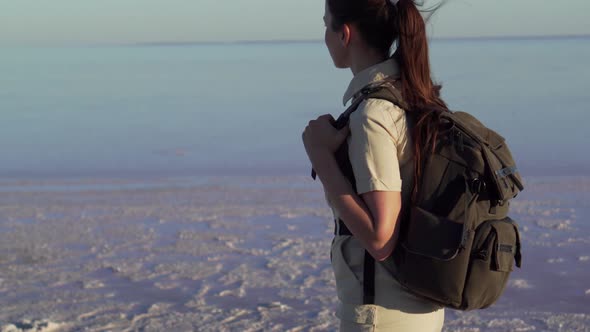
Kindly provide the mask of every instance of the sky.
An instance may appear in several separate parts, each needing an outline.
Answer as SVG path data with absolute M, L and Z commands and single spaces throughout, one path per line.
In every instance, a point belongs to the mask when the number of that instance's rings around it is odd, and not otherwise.
M 247 40 L 318 40 L 323 38 L 323 24 L 324 0 L 234 0 L 230 1 L 214 0 L 94 0 L 90 1 L 72 0 L 0 0 L 0 45 L 19 45 L 97 43 L 178 42 L 240 41 Z M 542 36 L 547 35 L 590 35 L 590 0 L 450 0 L 429 23 L 432 37 Z M 427 0 L 427 5 L 438 0 Z

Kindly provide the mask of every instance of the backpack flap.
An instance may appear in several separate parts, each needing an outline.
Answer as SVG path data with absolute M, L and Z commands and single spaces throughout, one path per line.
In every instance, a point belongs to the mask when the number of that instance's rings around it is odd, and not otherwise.
M 524 189 L 520 175 L 509 150 L 507 146 L 502 140 L 501 144 L 497 141 L 491 141 L 492 144 L 482 146 L 482 152 L 488 166 L 488 177 L 491 183 L 490 184 L 495 190 L 498 196 L 498 200 L 505 201 L 516 197 L 518 193 Z M 497 135 L 496 139 L 501 136 Z
M 492 252 L 491 266 L 493 270 L 501 272 L 508 272 L 512 271 L 513 263 L 514 261 L 519 269 L 521 265 L 520 241 L 517 227 L 510 218 L 506 218 L 506 219 L 492 223 L 492 226 L 496 235 Z
M 463 131 L 477 141 L 481 142 L 483 156 L 487 165 L 489 166 L 488 175 L 491 187 L 496 189 L 498 200 L 505 201 L 514 198 L 518 193 L 524 189 L 521 178 L 518 171 L 511 153 L 503 137 L 494 131 L 486 127 L 478 120 L 467 112 L 454 112 L 451 114 L 444 115 L 449 118 Z

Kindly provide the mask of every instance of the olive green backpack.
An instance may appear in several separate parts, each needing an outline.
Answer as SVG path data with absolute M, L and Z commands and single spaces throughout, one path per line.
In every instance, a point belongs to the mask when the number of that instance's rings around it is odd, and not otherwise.
M 443 112 L 440 116 L 434 154 L 425 156 L 421 165 L 422 174 L 416 195 L 410 204 L 404 208 L 399 241 L 392 255 L 380 264 L 386 267 L 400 284 L 416 295 L 450 308 L 465 310 L 486 308 L 495 302 L 502 294 L 514 265 L 521 268 L 521 243 L 517 224 L 508 216 L 510 200 L 523 190 L 522 182 L 509 149 L 503 137 L 486 127 L 474 117 L 465 112 Z M 339 129 L 347 124 L 350 113 L 354 112 L 362 100 L 370 98 L 385 99 L 406 110 L 405 104 L 399 92 L 388 84 L 382 84 L 364 89 L 361 96 L 340 116 L 335 125 Z M 374 303 L 374 259 L 366 252 L 363 283 L 364 289 L 364 304 Z M 356 190 L 354 175 L 348 158 L 347 143 L 335 153 L 341 169 Z M 352 235 L 341 220 L 338 235 Z M 410 124 L 414 122 L 409 115 Z

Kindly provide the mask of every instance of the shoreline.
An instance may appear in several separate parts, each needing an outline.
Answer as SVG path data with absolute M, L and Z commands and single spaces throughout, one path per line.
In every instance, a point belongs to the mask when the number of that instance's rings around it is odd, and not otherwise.
M 225 46 L 248 45 L 279 45 L 302 44 L 320 44 L 324 42 L 319 39 L 293 39 L 291 40 L 231 40 L 209 41 L 155 41 L 133 42 L 87 42 L 79 41 L 59 43 L 28 44 L 6 44 L 5 47 L 26 48 L 49 48 L 72 47 L 76 48 L 93 47 L 185 47 L 208 46 Z M 506 41 L 532 41 L 545 40 L 549 41 L 568 40 L 590 40 L 590 34 L 569 34 L 565 35 L 530 35 L 498 36 L 456 36 L 430 37 L 431 42 L 435 43 L 444 42 L 483 42 Z
M 118 171 L 90 172 L 55 172 L 51 173 L 23 172 L 0 172 L 0 193 L 3 186 L 27 186 L 45 184 L 73 183 L 84 184 L 137 184 L 155 182 L 183 182 L 198 183 L 212 179 L 241 179 L 298 178 L 306 180 L 311 178 L 306 169 L 280 169 L 275 169 L 217 170 L 175 171 Z M 581 167 L 563 168 L 552 168 L 548 167 L 543 169 L 521 171 L 521 176 L 525 178 L 567 179 L 578 178 L 590 178 L 590 171 L 586 168 Z

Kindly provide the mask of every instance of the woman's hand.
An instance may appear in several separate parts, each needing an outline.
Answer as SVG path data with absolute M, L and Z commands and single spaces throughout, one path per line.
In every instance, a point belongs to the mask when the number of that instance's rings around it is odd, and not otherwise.
M 346 139 L 350 132 L 348 126 L 347 126 L 338 131 L 333 125 L 334 119 L 330 114 L 326 114 L 319 117 L 315 120 L 311 120 L 305 129 L 302 135 L 303 142 L 308 156 L 314 169 L 320 161 L 322 157 L 332 156 L 334 153 Z

